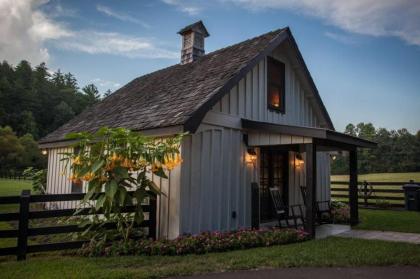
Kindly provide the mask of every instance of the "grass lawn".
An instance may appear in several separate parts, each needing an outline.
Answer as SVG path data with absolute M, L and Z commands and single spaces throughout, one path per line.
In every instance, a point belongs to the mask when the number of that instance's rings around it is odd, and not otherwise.
M 420 212 L 408 211 L 377 210 L 359 209 L 360 221 L 362 222 L 356 226 L 357 229 L 370 230 L 388 231 L 392 231 L 414 233 L 420 233 Z
M 408 182 L 409 180 L 413 180 L 419 183 L 420 179 L 420 172 L 410 172 L 408 173 L 379 173 L 365 174 L 361 174 L 358 176 L 358 180 L 361 181 L 365 180 L 369 182 Z M 347 175 L 332 175 L 331 177 L 331 181 L 347 181 L 349 180 L 349 176 Z
M 0 196 L 7 196 L 20 195 L 21 191 L 25 189 L 32 189 L 31 181 L 27 180 L 0 179 Z M 5 205 L 0 205 L 0 212 L 18 212 L 18 204 L 7 204 Z M 16 245 L 16 238 L 0 238 L 0 247 L 10 247 Z M 0 230 L 11 229 L 13 228 L 11 224 L 7 222 L 0 222 Z
M 322 240 L 315 240 L 295 244 L 221 253 L 214 253 L 203 255 L 173 256 L 156 256 L 152 257 L 142 256 L 134 256 L 99 258 L 88 258 L 54 255 L 30 256 L 26 262 L 6 261 L 0 263 L 0 273 L 3 278 L 56 278 L 60 277 L 73 278 L 155 278 L 171 276 L 176 276 L 245 269 L 285 267 L 352 266 L 366 266 L 373 265 L 377 266 L 396 265 L 420 265 L 420 245 L 377 241 L 340 238 L 329 238 Z

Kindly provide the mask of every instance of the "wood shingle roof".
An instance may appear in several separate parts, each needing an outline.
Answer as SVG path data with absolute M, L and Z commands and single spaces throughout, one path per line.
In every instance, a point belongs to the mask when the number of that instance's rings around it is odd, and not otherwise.
M 291 34 L 288 28 L 276 30 L 225 48 L 210 53 L 199 58 L 195 61 L 183 65 L 179 64 L 136 78 L 100 102 L 87 109 L 70 121 L 40 140 L 41 144 L 61 141 L 65 140 L 65 135 L 71 132 L 88 131 L 93 132 L 103 126 L 128 128 L 132 130 L 142 130 L 183 125 L 185 130 L 194 132 L 207 111 L 229 90 L 229 84 L 236 82 L 250 67 L 286 38 L 290 38 Z M 322 106 L 329 119 L 326 109 Z

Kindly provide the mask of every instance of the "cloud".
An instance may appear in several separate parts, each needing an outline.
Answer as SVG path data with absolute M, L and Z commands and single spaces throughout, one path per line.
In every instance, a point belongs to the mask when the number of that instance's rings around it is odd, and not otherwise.
M 360 42 L 357 39 L 352 36 L 336 33 L 327 31 L 327 32 L 324 33 L 325 36 L 341 43 L 349 45 L 356 45 Z
M 115 89 L 121 86 L 121 84 L 117 82 L 106 80 L 100 78 L 96 78 L 90 81 L 96 84 L 101 87 L 109 88 L 111 87 Z
M 186 13 L 191 16 L 193 16 L 199 14 L 202 9 L 202 8 L 194 4 L 193 5 L 191 1 L 179 0 L 162 0 L 165 4 L 170 5 L 176 7 L 176 9 L 182 12 Z
M 175 59 L 179 57 L 178 52 L 166 49 L 162 44 L 164 42 L 156 42 L 155 39 L 131 36 L 117 33 L 107 32 L 102 32 L 94 30 L 74 30 L 59 21 L 51 14 L 49 14 L 42 9 L 45 8 L 49 11 L 53 10 L 65 13 L 62 6 L 58 8 L 52 8 L 47 0 L 0 0 L 0 60 L 6 60 L 12 64 L 16 64 L 24 58 L 33 64 L 38 64 L 42 62 L 48 62 L 50 55 L 49 48 L 53 47 L 68 50 L 93 54 L 102 54 L 119 55 L 128 57 L 143 58 L 154 58 Z M 48 3 L 48 7 L 44 6 Z
M 60 48 L 73 51 L 77 51 L 92 54 L 102 54 L 119 55 L 134 58 L 141 58 L 154 59 L 158 58 L 171 59 L 175 59 L 179 57 L 178 52 L 173 51 L 162 48 L 152 39 L 125 35 L 117 33 L 108 32 L 88 31 L 83 31 L 77 32 L 71 37 L 55 42 L 55 45 Z
M 100 5 L 98 4 L 96 7 L 97 10 L 102 13 L 106 15 L 117 19 L 121 21 L 129 22 L 141 25 L 142 26 L 145 28 L 149 28 L 152 27 L 148 24 L 140 20 L 129 15 L 124 13 L 118 12 L 106 6 Z
M 26 0 L 0 0 L 0 58 L 8 60 L 10 63 L 15 64 L 24 59 L 36 64 L 48 60 L 50 56 L 48 50 L 43 44 L 49 40 L 56 40 L 64 37 L 68 37 L 72 35 L 71 31 L 61 24 L 53 21 L 46 17 L 41 11 L 37 10 L 46 1 Z
M 358 34 L 377 36 L 386 36 L 397 37 L 409 44 L 416 45 L 420 45 L 420 5 L 418 0 L 349 0 L 345 1 L 333 0 L 303 0 L 299 1 L 279 0 L 220 0 L 223 2 L 232 2 L 242 7 L 257 11 L 264 9 L 285 9 L 311 16 L 323 19 L 326 23 L 340 28 L 346 31 Z

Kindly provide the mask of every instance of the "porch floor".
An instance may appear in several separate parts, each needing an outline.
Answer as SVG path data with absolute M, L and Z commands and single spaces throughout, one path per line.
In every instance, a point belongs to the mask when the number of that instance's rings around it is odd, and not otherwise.
M 351 226 L 350 225 L 330 224 L 322 224 L 324 225 L 317 226 L 316 229 L 315 238 L 317 239 L 321 239 L 347 232 L 351 230 Z

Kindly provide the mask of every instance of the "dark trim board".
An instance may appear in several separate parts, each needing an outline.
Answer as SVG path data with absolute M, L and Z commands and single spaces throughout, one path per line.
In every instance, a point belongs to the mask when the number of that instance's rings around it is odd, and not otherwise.
M 242 128 L 248 130 L 254 131 L 267 132 L 290 135 L 308 137 L 313 138 L 317 145 L 348 150 L 356 147 L 365 148 L 376 148 L 377 143 L 330 130 L 321 128 L 306 127 L 300 126 L 285 125 L 242 119 Z

